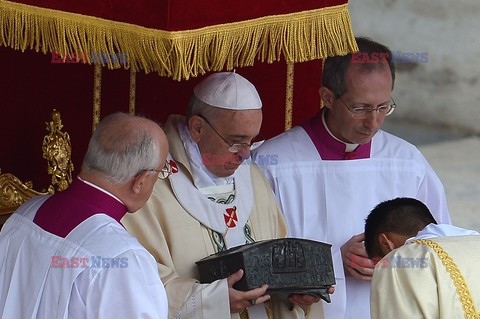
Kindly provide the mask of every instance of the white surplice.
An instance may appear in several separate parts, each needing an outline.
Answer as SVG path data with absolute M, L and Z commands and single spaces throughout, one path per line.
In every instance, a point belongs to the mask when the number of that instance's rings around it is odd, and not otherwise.
M 380 130 L 373 138 L 369 158 L 350 160 L 322 160 L 313 142 L 302 127 L 294 128 L 264 143 L 253 155 L 258 159 L 267 158 L 271 160 L 261 167 L 272 187 L 285 216 L 291 237 L 298 237 L 331 243 L 336 281 L 336 289 L 331 304 L 324 303 L 325 318 L 333 319 L 344 318 L 370 318 L 369 313 L 370 282 L 357 280 L 350 277 L 345 277 L 340 251 L 340 247 L 353 236 L 363 232 L 365 219 L 370 211 L 380 202 L 397 197 L 411 197 L 419 199 L 428 206 L 439 223 L 450 223 L 443 186 L 431 167 L 416 147 L 399 138 Z
M 32 199 L 11 216 L 3 227 L 0 236 L 0 318 L 46 318 L 50 319 L 71 318 L 167 318 L 168 304 L 164 287 L 158 275 L 156 264 L 152 256 L 112 218 L 104 214 L 96 214 L 82 222 L 64 238 L 55 235 L 45 231 L 33 222 L 37 210 L 49 196 L 43 196 Z M 62 261 L 52 258 L 66 258 L 67 262 Z

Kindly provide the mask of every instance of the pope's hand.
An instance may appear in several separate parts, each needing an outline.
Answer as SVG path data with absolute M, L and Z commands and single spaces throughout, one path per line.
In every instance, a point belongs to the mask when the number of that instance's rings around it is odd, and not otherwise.
M 351 276 L 358 279 L 365 280 L 371 280 L 373 275 L 374 267 L 373 262 L 369 259 L 365 249 L 364 242 L 364 233 L 354 236 L 344 244 L 341 248 L 341 252 L 344 269 L 346 276 Z
M 233 285 L 241 279 L 243 275 L 243 270 L 241 269 L 226 278 L 227 280 L 229 289 L 229 293 L 230 309 L 231 313 L 237 313 L 241 312 L 245 309 L 255 304 L 260 304 L 270 299 L 270 295 L 265 295 L 268 286 L 265 284 L 258 288 L 248 291 L 240 291 L 233 288 Z

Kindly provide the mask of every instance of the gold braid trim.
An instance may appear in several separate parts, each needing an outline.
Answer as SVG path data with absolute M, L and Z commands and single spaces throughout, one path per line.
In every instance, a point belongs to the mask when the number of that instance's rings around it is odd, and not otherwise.
M 430 240 L 420 239 L 422 240 L 416 240 L 413 242 L 420 244 L 426 245 L 431 248 L 435 251 L 442 262 L 454 283 L 465 313 L 465 318 L 470 319 L 480 319 L 480 314 L 476 310 L 474 302 L 466 281 L 463 276 L 460 270 L 454 261 L 442 247 L 436 243 Z
M 129 101 L 129 113 L 133 115 L 135 115 L 136 111 L 135 112 L 136 92 L 136 72 L 132 67 L 130 70 L 130 82 Z
M 285 117 L 285 131 L 289 130 L 292 126 L 293 110 L 293 103 L 294 81 L 294 63 L 287 63 L 286 89 L 286 94 Z
M 101 103 L 101 94 L 102 72 L 102 66 L 98 64 L 97 63 L 94 67 L 94 78 L 93 101 L 93 110 L 92 129 L 92 133 L 94 132 L 100 121 Z
M 231 70 L 236 67 L 252 66 L 256 59 L 270 63 L 277 61 L 283 56 L 287 63 L 307 61 L 337 55 L 345 55 L 358 49 L 353 34 L 347 4 L 287 14 L 267 16 L 243 21 L 216 25 L 184 31 L 168 31 L 146 28 L 141 26 L 84 15 L 0 0 L 0 16 L 3 24 L 0 30 L 0 45 L 23 51 L 30 49 L 46 54 L 54 51 L 73 57 L 82 57 L 87 63 L 92 64 L 92 52 L 128 54 L 125 62 L 112 59 L 97 62 L 111 69 L 123 67 L 128 68 L 133 66 L 135 70 L 143 70 L 147 73 L 155 71 L 160 75 L 172 77 L 176 80 L 186 79 L 211 71 Z

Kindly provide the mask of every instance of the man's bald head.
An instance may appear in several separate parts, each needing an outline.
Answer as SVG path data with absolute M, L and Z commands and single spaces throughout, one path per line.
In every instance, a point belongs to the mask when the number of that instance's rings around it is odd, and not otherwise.
M 121 184 L 128 181 L 137 175 L 141 171 L 157 169 L 160 165 L 162 154 L 165 155 L 168 150 L 168 145 L 164 134 L 161 128 L 154 122 L 148 119 L 123 113 L 115 113 L 104 117 L 96 129 L 91 139 L 83 162 L 82 171 L 91 174 L 98 174 L 107 179 L 113 184 Z

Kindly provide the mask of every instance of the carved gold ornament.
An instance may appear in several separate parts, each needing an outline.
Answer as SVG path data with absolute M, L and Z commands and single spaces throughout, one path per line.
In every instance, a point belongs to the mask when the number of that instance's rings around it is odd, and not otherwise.
M 13 175 L 8 173 L 2 174 L 0 169 L 0 212 L 14 209 L 33 197 L 40 195 L 53 194 L 55 189 L 50 185 L 47 192 L 40 192 L 33 190 L 33 185 L 31 181 L 27 181 L 24 183 Z
M 46 123 L 49 134 L 44 137 L 42 149 L 43 151 L 43 156 L 48 162 L 48 173 L 52 175 L 51 180 L 57 191 L 63 191 L 72 183 L 72 172 L 74 168 L 71 158 L 71 143 L 69 134 L 66 132 L 62 132 L 63 125 L 61 120 L 60 113 L 54 109 L 52 113 L 52 121 Z

